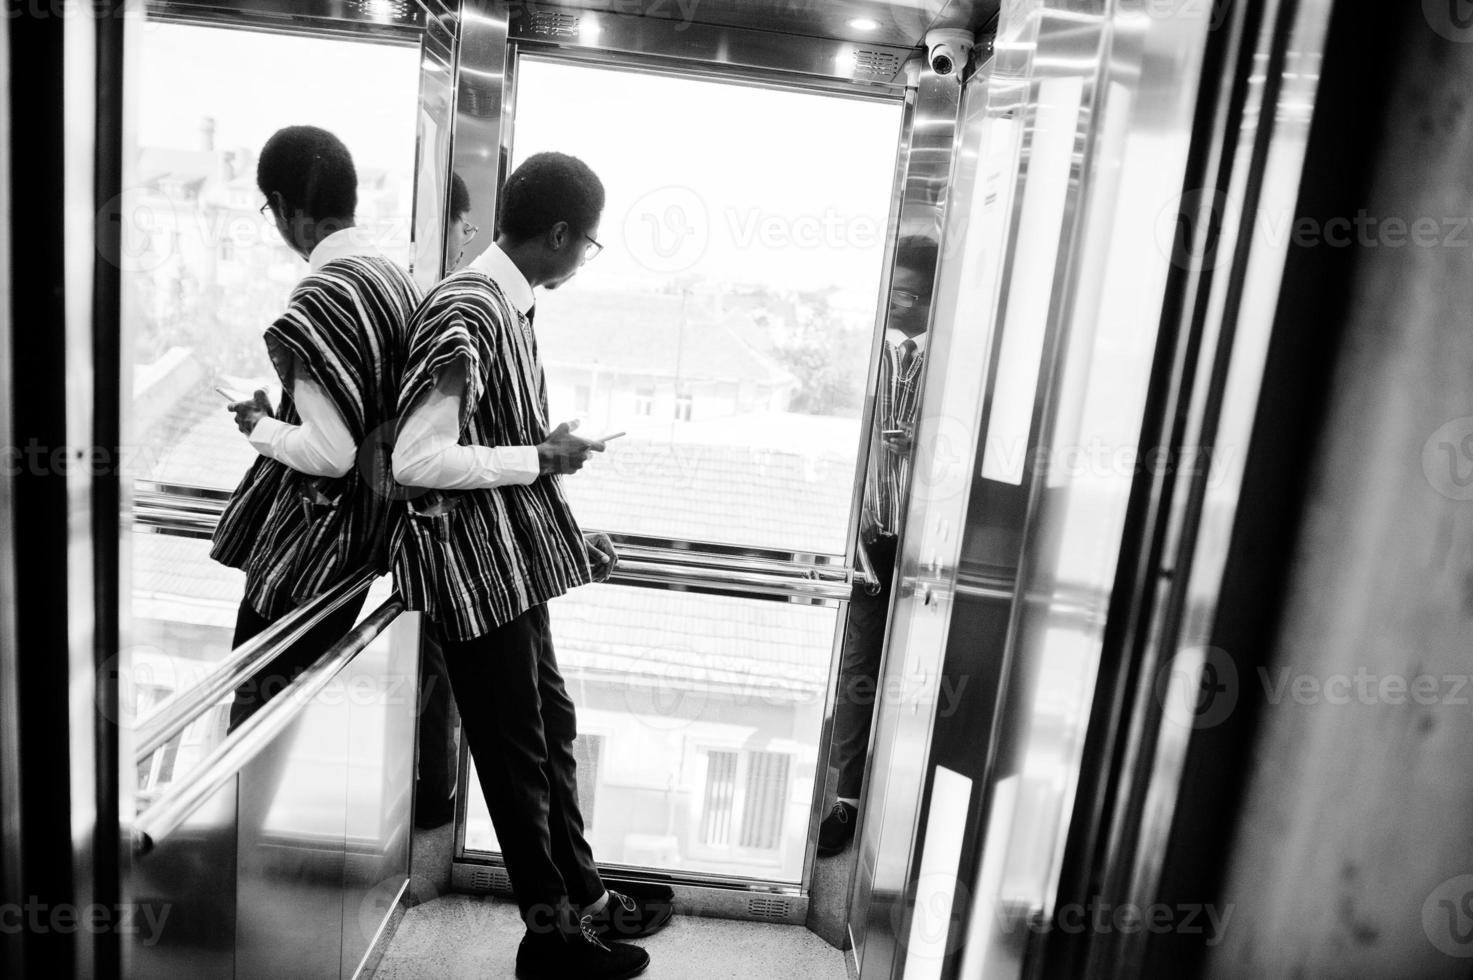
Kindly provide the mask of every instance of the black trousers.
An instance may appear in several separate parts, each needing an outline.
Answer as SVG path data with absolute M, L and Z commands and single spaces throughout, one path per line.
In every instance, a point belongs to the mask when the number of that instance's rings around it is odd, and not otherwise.
M 864 764 L 870 736 L 896 558 L 896 537 L 882 536 L 866 547 L 882 587 L 877 595 L 869 595 L 861 584 L 855 584 L 851 595 L 836 698 L 834 729 L 831 752 L 838 774 L 836 793 L 838 797 L 859 798 L 863 785 Z
M 426 628 L 422 637 L 422 653 L 420 665 L 420 690 L 416 800 L 417 811 L 446 811 L 453 796 L 455 784 L 456 743 L 454 738 L 455 708 L 443 652 L 432 629 Z
M 332 613 L 310 630 L 272 663 L 268 664 L 237 688 L 231 708 L 228 732 L 234 730 L 281 691 L 303 670 L 314 662 L 354 626 L 366 600 L 366 590 Z M 244 599 L 239 606 L 232 650 L 262 632 L 274 622 L 256 612 Z
M 575 711 L 556 663 L 546 607 L 543 603 L 480 638 L 462 642 L 440 639 L 456 705 L 523 919 L 531 930 L 546 931 L 554 926 L 556 911 L 570 901 L 575 906 L 591 905 L 605 890 L 585 836 L 577 798 L 576 765 L 572 747 L 576 732 Z

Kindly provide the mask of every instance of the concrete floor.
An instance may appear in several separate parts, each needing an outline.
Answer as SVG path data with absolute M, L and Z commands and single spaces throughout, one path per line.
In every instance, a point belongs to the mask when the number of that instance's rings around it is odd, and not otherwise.
M 650 951 L 651 965 L 642 978 L 662 980 L 847 980 L 846 956 L 803 927 L 686 916 L 677 915 L 665 929 L 638 944 Z M 514 903 L 502 898 L 451 894 L 407 910 L 373 975 L 376 980 L 420 980 L 424 978 L 495 980 L 514 977 L 515 952 L 523 931 Z

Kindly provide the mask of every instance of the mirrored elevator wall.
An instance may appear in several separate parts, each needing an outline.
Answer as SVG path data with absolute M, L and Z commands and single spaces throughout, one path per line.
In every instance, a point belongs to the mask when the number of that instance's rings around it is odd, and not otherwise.
M 1126 529 L 1127 501 L 1146 468 L 1138 452 L 1174 257 L 1173 252 L 1211 10 L 1152 19 L 1139 4 L 1004 4 L 993 59 L 966 85 L 935 304 L 937 326 L 925 390 L 916 469 L 880 689 L 896 694 L 880 705 L 863 809 L 860 865 L 850 913 L 861 977 L 1020 976 L 1052 910 L 1102 646 Z

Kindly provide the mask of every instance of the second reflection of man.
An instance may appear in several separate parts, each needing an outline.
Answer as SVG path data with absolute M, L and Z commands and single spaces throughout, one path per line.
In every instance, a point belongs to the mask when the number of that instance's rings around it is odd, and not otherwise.
M 935 238 L 911 235 L 899 241 L 891 288 L 887 334 L 879 366 L 875 410 L 862 513 L 861 537 L 881 586 L 875 595 L 857 582 L 851 595 L 836 701 L 832 756 L 838 775 L 834 803 L 820 827 L 818 850 L 824 857 L 842 852 L 853 837 L 858 814 L 897 553 L 897 536 L 910 476 L 911 451 L 918 414 L 926 352 L 931 286 L 939 252 Z

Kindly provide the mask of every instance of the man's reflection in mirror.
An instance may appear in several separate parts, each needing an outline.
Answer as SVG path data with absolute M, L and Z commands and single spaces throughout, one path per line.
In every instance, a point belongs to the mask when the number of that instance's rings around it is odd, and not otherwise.
M 464 262 L 466 249 L 479 232 L 479 227 L 471 222 L 471 201 L 467 185 L 459 173 L 454 173 L 451 179 L 449 209 L 450 219 L 446 229 L 445 241 L 444 268 L 446 276 L 458 270 Z
M 427 630 L 422 638 L 421 675 L 417 772 L 415 788 L 415 825 L 422 830 L 442 827 L 453 819 L 457 749 L 454 733 L 458 721 L 442 650 L 431 633 Z M 480 230 L 471 221 L 471 201 L 467 184 L 457 172 L 451 176 L 448 222 L 445 235 L 444 268 L 446 276 L 459 270 L 465 262 L 465 250 Z
M 908 236 L 899 241 L 891 284 L 886 335 L 881 353 L 861 522 L 861 537 L 882 586 L 875 595 L 857 582 L 851 595 L 835 710 L 832 763 L 838 770 L 835 800 L 820 828 L 819 853 L 826 856 L 841 852 L 853 837 L 861 793 L 897 550 L 897 533 L 910 476 L 911 455 L 924 369 L 932 284 L 938 256 L 938 244 L 933 236 Z

